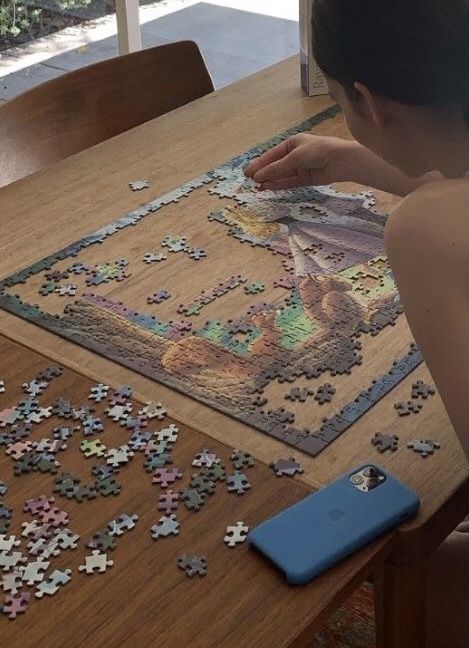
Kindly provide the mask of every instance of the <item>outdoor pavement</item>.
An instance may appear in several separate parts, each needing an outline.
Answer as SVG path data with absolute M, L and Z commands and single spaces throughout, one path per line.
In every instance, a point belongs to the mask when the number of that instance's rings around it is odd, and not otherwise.
M 188 38 L 197 42 L 202 51 L 216 88 L 222 87 L 295 54 L 299 48 L 297 10 L 290 6 L 298 4 L 289 0 L 276 0 L 270 3 L 263 0 L 215 0 L 211 2 L 195 2 L 191 0 L 171 0 L 165 3 L 141 6 L 140 13 L 143 48 L 150 47 Z M 114 16 L 93 21 L 89 26 L 74 27 L 0 54 L 0 100 L 4 101 L 34 86 L 64 73 L 117 55 L 117 41 Z

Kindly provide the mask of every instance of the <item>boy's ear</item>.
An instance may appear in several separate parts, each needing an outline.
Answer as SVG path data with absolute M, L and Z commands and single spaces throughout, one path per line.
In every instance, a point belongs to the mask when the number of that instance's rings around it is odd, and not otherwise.
M 387 113 L 385 105 L 385 100 L 378 94 L 360 82 L 355 82 L 354 85 L 355 90 L 359 93 L 361 101 L 362 108 L 374 122 L 377 128 L 383 129 L 387 120 Z

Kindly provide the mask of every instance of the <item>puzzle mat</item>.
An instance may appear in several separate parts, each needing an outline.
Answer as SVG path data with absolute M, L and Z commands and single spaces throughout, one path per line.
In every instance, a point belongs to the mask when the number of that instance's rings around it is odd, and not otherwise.
M 194 398 L 314 456 L 321 452 L 421 362 L 420 353 L 409 339 L 394 281 L 384 253 L 383 233 L 386 216 L 377 211 L 372 193 L 345 194 L 324 186 L 277 192 L 258 192 L 242 171 L 248 161 L 294 133 L 308 130 L 339 113 L 336 106 L 134 210 L 101 229 L 0 282 L 0 307 Z M 396 324 L 405 337 L 396 356 L 396 345 L 390 345 L 386 365 L 373 370 L 372 381 L 367 366 L 376 363 L 375 353 L 389 347 L 388 327 Z M 135 193 L 137 199 L 152 193 L 151 187 Z

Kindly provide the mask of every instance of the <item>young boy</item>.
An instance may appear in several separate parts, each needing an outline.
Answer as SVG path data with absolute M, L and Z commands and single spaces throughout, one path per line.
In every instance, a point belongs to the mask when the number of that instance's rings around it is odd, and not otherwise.
M 245 172 L 265 189 L 285 189 L 303 185 L 319 185 L 339 181 L 353 181 L 405 197 L 389 217 L 385 232 L 385 244 L 411 330 L 435 381 L 465 453 L 469 459 L 469 0 L 314 0 L 313 7 L 314 56 L 327 78 L 331 96 L 341 107 L 355 142 L 306 134 L 297 135 L 263 154 L 249 165 Z M 469 648 L 469 524 L 461 525 L 439 549 L 429 565 L 427 631 L 429 648 Z

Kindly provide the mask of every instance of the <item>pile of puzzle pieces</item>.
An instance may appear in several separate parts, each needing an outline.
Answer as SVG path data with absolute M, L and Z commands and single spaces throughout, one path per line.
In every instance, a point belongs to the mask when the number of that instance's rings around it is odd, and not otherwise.
M 0 586 L 5 594 L 2 610 L 8 618 L 13 619 L 25 612 L 33 599 L 54 595 L 73 578 L 72 567 L 54 568 L 52 562 L 58 555 L 78 549 L 82 538 L 72 530 L 68 513 L 59 506 L 57 497 L 82 503 L 97 497 L 119 496 L 122 488 L 117 475 L 131 461 L 140 456 L 144 471 L 152 475 L 152 483 L 160 489 L 155 502 L 161 515 L 150 528 L 150 538 L 156 541 L 179 535 L 180 527 L 177 512 L 179 505 L 194 513 L 204 507 L 219 487 L 239 497 L 252 488 L 246 471 L 253 469 L 255 462 L 249 451 L 233 450 L 230 456 L 231 471 L 214 452 L 204 447 L 194 455 L 190 468 L 188 485 L 178 491 L 173 491 L 174 484 L 182 479 L 183 471 L 172 465 L 172 451 L 181 431 L 175 423 L 163 424 L 167 409 L 158 401 L 136 406 L 131 400 L 133 390 L 128 385 L 114 390 L 102 383 L 91 386 L 86 404 L 75 405 L 65 396 L 57 398 L 46 408 L 41 403 L 41 398 L 53 380 L 60 379 L 62 368 L 52 365 L 23 385 L 24 399 L 0 411 L 0 444 L 13 463 L 13 480 L 26 473 L 39 472 L 52 474 L 52 494 L 40 494 L 25 501 L 23 511 L 28 517 L 21 525 L 21 536 L 8 535 L 14 510 L 6 504 L 0 503 Z M 116 562 L 108 556 L 116 547 L 122 534 L 134 529 L 140 517 L 134 513 L 124 513 L 94 533 L 84 544 L 88 550 L 77 570 L 88 575 L 105 573 Z M 68 472 L 60 472 L 60 457 L 77 438 L 84 459 L 101 460 L 91 466 L 91 481 L 82 483 L 80 478 Z M 176 565 L 190 577 L 207 574 L 207 558 L 182 552 Z M 220 531 L 220 541 L 231 549 L 246 539 L 250 526 L 239 520 Z M 129 432 L 128 442 L 117 447 L 109 447 L 98 435 L 105 434 L 107 418 Z M 271 467 L 278 476 L 291 476 L 303 472 L 294 458 L 275 462 Z M 33 441 L 29 439 L 36 426 L 52 417 L 59 419 L 59 425 L 52 425 L 51 437 Z M 8 485 L 0 481 L 0 499 L 8 500 Z M 96 414 L 96 406 L 102 403 L 103 415 Z M 5 394 L 6 386 L 2 382 L 1 391 Z

